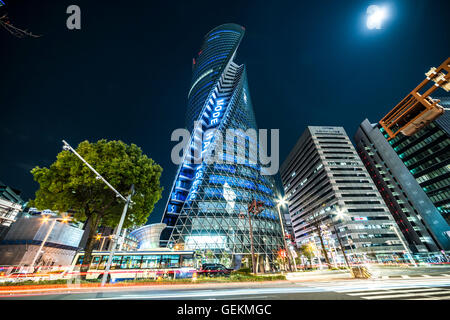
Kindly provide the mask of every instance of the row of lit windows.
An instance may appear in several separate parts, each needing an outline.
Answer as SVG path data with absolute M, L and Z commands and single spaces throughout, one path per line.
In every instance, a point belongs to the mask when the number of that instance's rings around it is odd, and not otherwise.
M 431 201 L 434 203 L 442 201 L 449 201 L 450 203 L 450 191 L 442 191 L 444 192 L 440 192 L 430 197 Z
M 445 161 L 450 158 L 450 151 L 449 151 L 439 155 L 434 155 L 427 161 L 416 167 L 410 169 L 411 173 L 416 174 L 420 172 L 421 171 L 428 169 L 433 166 L 437 164 L 439 164 Z M 410 167 L 410 164 L 417 162 L 417 159 L 413 158 L 413 159 L 404 162 L 406 166 Z
M 428 193 L 429 192 L 442 188 L 450 186 L 450 178 L 445 178 L 447 179 L 436 181 L 435 183 L 428 185 L 425 187 L 423 187 L 423 190 Z
M 363 239 L 370 238 L 396 238 L 398 237 L 394 234 L 359 234 L 359 238 Z
M 423 141 L 412 147 L 403 153 L 398 156 L 402 159 L 410 155 L 414 152 L 424 147 L 434 141 L 439 137 L 444 135 L 443 131 L 438 131 L 430 137 L 429 137 Z M 449 140 L 446 140 L 436 145 L 429 149 L 424 150 L 422 154 L 422 158 L 424 158 L 429 155 L 434 153 L 441 149 L 450 144 Z
M 420 184 L 431 179 L 441 176 L 449 172 L 450 172 L 450 165 L 447 165 L 447 166 L 440 168 L 422 176 L 417 178 L 418 183 Z

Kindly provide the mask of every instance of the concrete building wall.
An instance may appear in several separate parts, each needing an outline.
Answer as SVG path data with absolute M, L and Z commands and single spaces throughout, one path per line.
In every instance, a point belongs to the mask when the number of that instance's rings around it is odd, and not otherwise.
M 374 255 L 384 255 L 401 254 L 404 250 L 400 240 L 392 228 L 395 223 L 382 198 L 357 154 L 345 131 L 342 127 L 315 127 L 309 126 L 301 137 L 281 167 L 281 174 L 285 191 L 289 202 L 289 209 L 297 245 L 305 244 L 314 239 L 317 243 L 316 231 L 313 225 L 316 220 L 322 225 L 336 226 L 347 250 Z M 330 243 L 336 242 L 336 232 L 330 227 L 331 235 Z M 343 218 L 337 220 L 336 215 L 338 211 L 344 212 Z

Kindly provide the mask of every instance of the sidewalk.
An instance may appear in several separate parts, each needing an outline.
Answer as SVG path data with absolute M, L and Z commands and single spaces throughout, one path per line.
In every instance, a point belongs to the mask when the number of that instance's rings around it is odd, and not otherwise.
M 286 273 L 286 279 L 290 281 L 315 281 L 319 280 L 326 281 L 336 280 L 349 279 L 353 279 L 352 275 L 350 274 L 349 270 L 315 270 L 317 271 L 296 272 Z

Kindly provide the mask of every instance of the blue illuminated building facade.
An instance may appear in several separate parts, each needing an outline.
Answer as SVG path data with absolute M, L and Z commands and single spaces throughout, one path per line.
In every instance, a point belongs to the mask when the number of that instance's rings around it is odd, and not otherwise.
M 257 127 L 249 93 L 245 66 L 235 63 L 236 52 L 246 30 L 237 24 L 225 24 L 214 29 L 205 36 L 204 43 L 196 58 L 193 59 L 193 76 L 188 96 L 187 127 L 191 134 L 189 147 L 177 172 L 161 222 L 167 225 L 161 236 L 161 245 L 166 246 L 182 245 L 185 250 L 197 250 L 214 261 L 238 268 L 244 260 L 250 261 L 251 246 L 247 206 L 254 199 L 264 202 L 264 209 L 259 215 L 252 218 L 253 242 L 259 270 L 270 269 L 278 251 L 283 245 L 282 233 L 275 200 L 278 196 L 273 176 L 261 175 L 261 168 L 258 164 L 235 156 L 239 147 L 245 149 L 245 158 L 255 159 L 256 155 L 247 147 L 252 138 L 246 135 L 240 144 L 233 144 L 233 150 L 227 150 L 226 143 L 220 145 L 223 151 L 223 163 L 208 161 L 208 153 L 218 145 L 220 135 L 224 137 L 227 129 L 239 129 L 244 132 Z M 204 156 L 203 161 L 193 161 L 195 152 Z

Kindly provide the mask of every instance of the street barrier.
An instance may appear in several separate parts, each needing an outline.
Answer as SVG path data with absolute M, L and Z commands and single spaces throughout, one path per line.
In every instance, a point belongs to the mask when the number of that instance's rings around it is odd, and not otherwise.
M 369 279 L 372 275 L 371 274 L 366 267 L 358 266 L 354 267 L 352 267 L 350 271 L 351 271 L 352 276 L 355 278 Z

